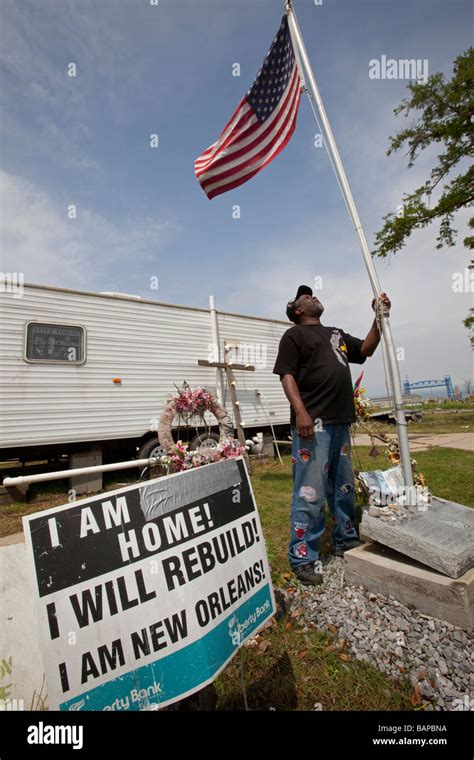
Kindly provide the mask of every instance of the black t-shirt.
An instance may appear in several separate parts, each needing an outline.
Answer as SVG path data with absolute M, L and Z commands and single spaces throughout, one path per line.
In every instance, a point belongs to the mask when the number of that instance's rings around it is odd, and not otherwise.
M 285 332 L 280 341 L 278 354 L 273 372 L 281 377 L 288 373 L 295 377 L 304 406 L 313 419 L 319 418 L 326 423 L 353 423 L 356 419 L 353 395 L 353 389 L 349 363 L 364 364 L 366 357 L 359 352 L 363 341 L 348 334 L 336 327 L 327 327 L 320 324 L 303 324 L 294 326 Z M 295 425 L 295 413 L 291 406 L 291 424 Z

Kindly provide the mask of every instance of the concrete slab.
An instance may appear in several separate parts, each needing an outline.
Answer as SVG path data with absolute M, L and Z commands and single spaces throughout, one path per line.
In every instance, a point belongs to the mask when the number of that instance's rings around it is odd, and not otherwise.
M 103 483 L 102 472 L 79 475 L 69 478 L 69 487 L 75 491 L 77 495 L 95 494 L 103 489 Z M 69 460 L 69 468 L 72 469 L 98 466 L 102 465 L 102 450 L 98 446 L 87 451 L 77 452 L 70 455 Z
M 34 612 L 35 608 L 32 584 L 32 578 L 26 558 L 26 548 L 24 543 L 16 543 L 0 547 L 0 697 L 1 709 L 24 710 L 47 710 L 47 689 Z
M 375 541 L 440 572 L 452 578 L 458 578 L 469 570 L 474 567 L 474 509 L 450 501 L 446 501 L 433 496 L 432 504 L 425 513 L 413 508 L 409 509 L 409 515 L 403 520 L 396 520 L 390 517 L 374 517 L 363 511 L 360 533 L 364 540 Z
M 474 621 L 474 570 L 472 569 L 456 580 L 447 577 L 397 553 L 392 550 L 377 544 L 366 544 L 344 553 L 344 582 L 363 587 L 373 592 L 392 596 L 404 605 L 415 608 L 423 613 L 469 631 L 473 631 Z

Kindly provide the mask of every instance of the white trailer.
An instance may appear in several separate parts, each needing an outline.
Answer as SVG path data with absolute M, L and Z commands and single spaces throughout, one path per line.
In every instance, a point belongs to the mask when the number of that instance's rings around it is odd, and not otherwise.
M 0 293 L 1 415 L 0 438 L 0 458 L 29 460 L 56 456 L 99 447 L 105 455 L 148 457 L 155 452 L 158 444 L 156 425 L 166 401 L 185 380 L 191 387 L 202 386 L 219 395 L 231 415 L 232 409 L 224 377 L 216 376 L 217 369 L 198 366 L 198 360 L 217 360 L 216 341 L 220 360 L 224 359 L 224 341 L 236 346 L 228 356 L 234 362 L 255 365 L 256 371 L 236 371 L 237 391 L 246 436 L 268 430 L 271 423 L 280 435 L 289 427 L 289 407 L 278 378 L 272 372 L 280 337 L 290 325 L 286 322 L 219 311 L 208 309 L 173 305 L 124 294 L 87 292 L 25 283 L 20 290 L 6 288 Z

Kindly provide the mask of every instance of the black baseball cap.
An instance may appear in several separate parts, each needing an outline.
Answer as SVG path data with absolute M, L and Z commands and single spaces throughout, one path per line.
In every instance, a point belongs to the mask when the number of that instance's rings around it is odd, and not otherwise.
M 289 320 L 296 323 L 297 321 L 295 317 L 294 310 L 295 304 L 298 299 L 303 295 L 313 295 L 313 290 L 309 286 L 303 285 L 299 285 L 296 295 L 294 299 L 288 302 L 286 309 L 286 314 Z

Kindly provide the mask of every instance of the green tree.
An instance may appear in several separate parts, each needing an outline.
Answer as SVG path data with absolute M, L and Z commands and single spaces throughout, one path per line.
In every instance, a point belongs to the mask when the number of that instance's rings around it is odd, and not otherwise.
M 471 205 L 474 200 L 474 166 L 467 161 L 474 155 L 474 48 L 470 48 L 455 60 L 452 79 L 446 82 L 443 73 L 432 74 L 424 84 L 411 83 L 407 86 L 411 94 L 393 111 L 397 115 L 403 112 L 406 117 L 414 110 L 421 111 L 414 123 L 390 139 L 389 155 L 404 146 L 408 148 L 408 168 L 412 167 L 420 153 L 428 147 L 438 143 L 443 146 L 427 181 L 414 191 L 403 196 L 403 211 L 399 214 L 388 213 L 384 218 L 384 227 L 376 234 L 374 255 L 384 257 L 401 249 L 413 231 L 427 226 L 436 219 L 440 222 L 436 248 L 455 245 L 457 232 L 452 226 L 457 211 Z M 470 309 L 470 314 L 463 322 L 468 329 L 474 325 L 474 309 Z M 474 249 L 474 236 L 467 236 L 463 242 L 468 249 Z M 474 217 L 469 220 L 469 226 L 474 230 Z M 436 188 L 436 201 L 431 197 Z M 474 335 L 470 341 L 474 348 Z M 473 259 L 469 268 L 474 268 Z M 456 166 L 457 174 L 452 176 Z

